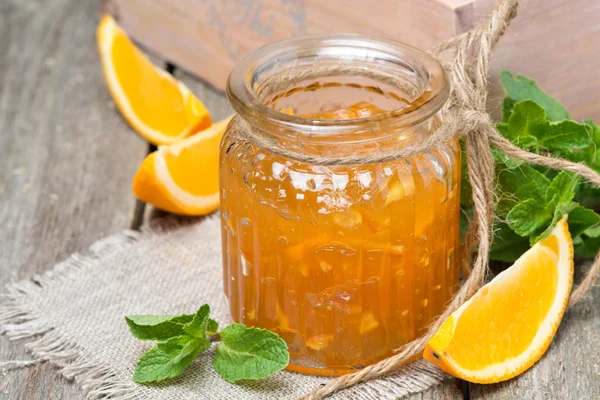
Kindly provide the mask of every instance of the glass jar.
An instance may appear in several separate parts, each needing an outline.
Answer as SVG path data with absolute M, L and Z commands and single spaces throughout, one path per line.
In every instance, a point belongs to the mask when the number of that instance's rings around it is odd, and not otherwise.
M 237 114 L 222 139 L 220 158 L 220 177 L 224 287 L 233 321 L 274 331 L 288 343 L 291 359 L 290 370 L 321 375 L 340 375 L 391 356 L 396 349 L 421 335 L 455 292 L 458 284 L 460 149 L 455 139 L 431 151 L 406 158 L 394 157 L 395 149 L 423 139 L 441 122 L 434 116 L 447 100 L 449 87 L 439 62 L 419 50 L 398 43 L 354 35 L 329 35 L 300 38 L 268 45 L 247 56 L 231 71 L 226 93 Z

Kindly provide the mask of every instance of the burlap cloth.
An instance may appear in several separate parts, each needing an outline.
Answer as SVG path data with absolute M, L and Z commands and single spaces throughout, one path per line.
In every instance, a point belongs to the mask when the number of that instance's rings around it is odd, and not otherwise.
M 145 314 L 170 314 L 193 313 L 202 303 L 210 303 L 215 318 L 222 326 L 229 322 L 226 300 L 222 290 L 221 246 L 218 217 L 192 220 L 164 217 L 140 232 L 126 231 L 106 238 L 94 244 L 86 254 L 75 254 L 57 265 L 48 273 L 9 286 L 5 300 L 0 307 L 0 330 L 12 339 L 31 338 L 27 346 L 36 358 L 47 360 L 59 367 L 66 377 L 75 379 L 91 398 L 184 400 L 189 399 L 294 399 L 306 394 L 329 379 L 282 371 L 263 381 L 231 384 L 222 379 L 212 368 L 213 351 L 204 352 L 182 375 L 163 384 L 141 385 L 134 383 L 131 378 L 137 359 L 153 344 L 133 339 L 124 320 L 124 315 Z M 332 399 L 394 399 L 423 390 L 442 381 L 445 375 L 422 360 L 404 368 L 390 377 L 360 384 L 331 396 Z

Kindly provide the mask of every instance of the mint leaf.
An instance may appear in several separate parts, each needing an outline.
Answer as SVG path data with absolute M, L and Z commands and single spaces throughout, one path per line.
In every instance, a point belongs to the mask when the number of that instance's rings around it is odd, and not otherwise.
M 522 165 L 523 165 L 523 161 L 522 161 L 508 157 L 507 155 L 495 148 L 492 148 L 492 154 L 495 162 L 500 164 L 504 164 L 507 168 L 512 169 L 517 168 Z
M 541 90 L 534 81 L 522 75 L 516 74 L 503 70 L 500 74 L 500 81 L 503 86 L 507 97 L 516 101 L 530 100 L 534 101 L 544 109 L 550 120 L 555 121 L 565 120 L 569 118 L 568 113 L 564 106 Z
M 536 200 L 540 203 L 545 203 L 545 197 L 547 189 L 551 182 L 546 176 L 531 166 L 523 163 L 519 168 L 512 169 L 508 168 L 501 169 L 502 165 L 497 165 L 497 169 L 499 170 L 497 179 L 498 183 L 497 191 L 500 195 L 497 207 L 498 214 L 502 217 L 506 217 L 510 210 L 520 202 L 528 199 L 532 199 Z
M 512 113 L 512 109 L 514 106 L 518 101 L 514 99 L 509 97 L 505 97 L 503 102 L 502 113 L 502 120 L 503 122 L 507 122 L 510 117 Z
M 230 382 L 248 379 L 263 379 L 286 367 L 289 362 L 289 356 L 286 343 L 274 333 L 267 330 L 255 328 L 248 328 L 240 324 L 232 324 L 222 330 L 220 334 L 222 342 L 216 347 L 216 353 L 213 363 L 215 370 L 225 379 Z
M 517 235 L 506 223 L 497 223 L 494 228 L 494 240 L 491 247 L 490 258 L 493 260 L 508 262 L 514 262 L 526 251 L 531 247 L 528 238 Z
M 504 169 L 499 171 L 498 178 L 499 183 L 504 190 L 510 192 L 520 200 L 524 200 L 532 198 L 542 202 L 545 200 L 546 192 L 551 183 L 548 178 L 530 165 L 524 164 L 518 168 L 512 169 Z
M 581 206 L 582 205 L 577 205 L 569 214 L 568 224 L 570 233 L 572 237 L 576 237 L 580 235 L 585 232 L 591 232 L 592 234 L 597 233 L 592 229 L 588 229 L 597 226 L 600 222 L 600 216 L 594 211 Z
M 512 114 L 506 123 L 499 123 L 495 126 L 501 134 L 514 144 L 524 149 L 533 148 L 537 146 L 537 141 L 532 131 L 546 126 L 549 122 L 543 109 L 533 101 L 526 100 L 515 104 L 512 109 Z
M 562 203 L 569 202 L 574 199 L 576 186 L 580 181 L 580 177 L 574 173 L 567 171 L 561 171 L 552 181 L 548 187 L 545 195 L 545 199 L 549 206 L 549 207 L 553 208 Z
M 210 308 L 207 304 L 202 305 L 194 316 L 192 320 L 183 327 L 184 332 L 192 336 L 199 338 L 206 338 L 207 334 L 207 328 L 209 317 L 210 312 Z
M 576 208 L 578 204 L 574 202 L 569 202 L 567 203 L 561 203 L 555 208 L 553 217 L 550 223 L 546 229 L 540 234 L 536 236 L 535 235 L 530 237 L 530 244 L 532 245 L 541 240 L 549 236 L 555 226 L 558 222 L 564 215 L 568 214 Z
M 213 336 L 211 335 L 216 335 L 218 332 L 218 323 L 214 320 L 209 318 L 208 320 L 207 327 L 207 334 Z
M 567 156 L 574 153 L 584 152 L 591 145 L 590 134 L 586 126 L 573 121 L 569 120 L 565 121 L 548 123 L 546 126 L 536 126 L 532 127 L 531 132 L 536 138 L 539 145 L 548 150 L 558 152 Z
M 590 228 L 589 228 L 584 232 L 586 236 L 593 238 L 600 238 L 600 225 L 596 226 L 594 226 Z
M 600 237 L 586 237 L 580 243 L 575 244 L 575 251 L 578 257 L 591 258 L 596 257 L 596 256 L 600 250 Z
M 586 149 L 574 149 L 570 152 L 566 153 L 565 155 L 569 160 L 577 162 L 584 162 L 589 166 L 597 171 L 600 171 L 600 152 L 597 150 L 600 145 L 600 127 L 590 120 L 584 120 L 583 125 L 587 130 L 591 144 Z
M 177 376 L 188 366 L 194 361 L 200 352 L 209 348 L 211 344 L 206 338 L 196 338 L 186 335 L 174 337 L 164 342 L 159 343 L 153 348 L 148 351 L 141 357 L 136 366 L 132 379 L 139 383 L 159 381 Z
M 166 316 L 142 315 L 126 316 L 125 318 L 128 325 L 133 336 L 141 340 L 164 340 L 184 334 L 183 325 L 193 320 L 193 315 L 184 314 L 180 316 Z
M 552 214 L 548 212 L 543 204 L 532 198 L 530 198 L 514 206 L 507 215 L 507 223 L 511 229 L 521 236 L 529 236 L 533 235 L 541 229 L 545 227 L 552 218 Z
M 537 149 L 542 148 L 568 155 L 572 153 L 585 153 L 590 144 L 590 127 L 568 120 L 557 122 L 551 122 L 542 107 L 533 101 L 525 100 L 517 103 L 513 106 L 511 115 L 507 123 L 500 123 L 496 125 L 499 132 L 514 144 L 524 149 Z

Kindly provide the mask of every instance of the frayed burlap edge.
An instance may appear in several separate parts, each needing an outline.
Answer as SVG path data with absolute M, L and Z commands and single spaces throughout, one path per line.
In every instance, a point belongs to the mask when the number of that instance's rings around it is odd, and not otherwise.
M 127 249 L 145 236 L 157 235 L 150 230 L 143 232 L 127 230 L 97 241 L 93 244 L 86 255 L 78 253 L 73 254 L 67 259 L 57 264 L 52 270 L 35 276 L 29 280 L 25 280 L 9 285 L 6 293 L 2 296 L 6 299 L 0 306 L 0 332 L 12 340 L 38 337 L 24 346 L 37 359 L 29 362 L 5 363 L 9 367 L 25 367 L 37 362 L 48 361 L 55 366 L 60 368 L 60 373 L 67 378 L 75 380 L 87 393 L 87 398 L 94 399 L 118 396 L 122 399 L 131 399 L 130 395 L 135 388 L 132 382 L 122 382 L 115 380 L 115 373 L 109 366 L 105 366 L 93 354 L 89 354 L 82 348 L 52 326 L 52 320 L 37 314 L 31 303 L 33 299 L 43 295 L 44 289 L 75 279 L 86 269 L 96 268 L 104 257 L 115 252 Z

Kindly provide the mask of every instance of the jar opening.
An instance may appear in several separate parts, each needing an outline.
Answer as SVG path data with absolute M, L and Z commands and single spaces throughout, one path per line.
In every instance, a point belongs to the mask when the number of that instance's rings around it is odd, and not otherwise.
M 311 36 L 277 42 L 258 49 L 240 61 L 230 74 L 227 85 L 227 95 L 235 111 L 245 120 L 257 128 L 272 134 L 308 134 L 312 141 L 348 135 L 352 136 L 352 140 L 361 140 L 360 135 L 365 133 L 379 138 L 400 133 L 429 119 L 440 109 L 447 100 L 449 88 L 443 69 L 438 61 L 424 52 L 400 43 L 350 34 Z M 379 111 L 366 113 L 359 112 L 337 119 L 319 117 L 320 113 L 352 106 L 361 102 L 369 103 Z

